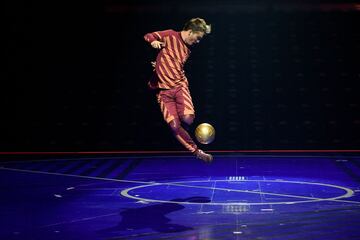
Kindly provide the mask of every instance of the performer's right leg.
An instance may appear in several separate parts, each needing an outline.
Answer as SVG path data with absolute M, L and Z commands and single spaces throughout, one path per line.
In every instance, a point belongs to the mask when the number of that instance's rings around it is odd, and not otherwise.
M 182 126 L 184 123 L 189 125 L 192 123 L 193 119 L 193 115 L 186 115 L 189 117 L 182 117 L 182 125 L 180 122 L 177 118 L 171 121 L 169 124 L 175 136 L 182 145 L 190 151 L 198 158 L 207 162 L 211 162 L 213 159 L 212 155 L 206 153 L 197 147 L 197 146 L 188 133 Z
M 191 152 L 193 153 L 196 151 L 198 147 L 197 146 L 186 130 L 182 127 L 180 122 L 178 118 L 176 118 L 168 123 L 174 135 L 181 144 L 187 149 Z
M 212 156 L 203 152 L 203 151 L 198 148 L 196 144 L 188 133 L 183 127 L 179 118 L 178 111 L 176 104 L 177 104 L 174 97 L 175 90 L 167 90 L 161 91 L 157 94 L 158 102 L 160 105 L 161 110 L 163 114 L 164 119 L 170 127 L 174 135 L 179 142 L 188 150 L 193 153 L 196 157 L 208 162 L 212 161 Z M 187 124 L 191 124 L 194 115 L 190 115 Z M 182 120 L 184 121 L 184 116 L 182 116 Z
M 175 94 L 178 89 L 171 89 L 169 90 L 164 90 L 160 91 L 157 95 L 157 99 L 161 109 L 164 119 L 168 124 L 177 140 L 188 150 L 193 153 L 197 150 L 197 146 L 186 130 L 185 130 L 181 124 L 180 117 L 179 119 L 176 103 Z
M 190 131 L 190 127 L 192 124 L 194 120 L 194 114 L 187 114 L 189 115 L 184 115 L 180 116 L 181 123 L 183 128 L 188 132 Z

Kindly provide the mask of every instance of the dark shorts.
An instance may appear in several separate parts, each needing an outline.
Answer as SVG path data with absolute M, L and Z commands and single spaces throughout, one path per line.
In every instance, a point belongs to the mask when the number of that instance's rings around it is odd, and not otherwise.
M 159 104 L 165 121 L 168 123 L 175 119 L 179 119 L 185 115 L 194 115 L 195 113 L 193 104 L 191 96 L 188 87 L 180 86 L 175 88 L 167 90 L 160 90 L 157 94 L 157 99 Z

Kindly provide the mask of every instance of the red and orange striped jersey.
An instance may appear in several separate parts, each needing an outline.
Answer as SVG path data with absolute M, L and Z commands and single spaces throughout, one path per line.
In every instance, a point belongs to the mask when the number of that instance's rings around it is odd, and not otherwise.
M 169 29 L 171 30 L 159 31 L 151 33 L 147 33 L 144 37 L 145 40 L 150 43 L 156 40 L 160 41 L 165 43 L 165 45 L 160 51 L 157 56 L 156 61 L 156 65 L 155 69 L 157 77 L 158 77 L 157 81 L 153 87 L 163 89 L 171 89 L 178 86 L 188 86 L 188 81 L 185 75 L 184 65 L 190 55 L 190 51 L 181 37 L 181 33 L 176 31 Z

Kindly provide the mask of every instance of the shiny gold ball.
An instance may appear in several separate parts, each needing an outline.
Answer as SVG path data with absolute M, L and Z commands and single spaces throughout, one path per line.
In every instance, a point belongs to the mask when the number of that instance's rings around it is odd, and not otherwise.
M 203 144 L 208 144 L 212 142 L 215 138 L 215 130 L 213 126 L 207 123 L 203 123 L 199 125 L 198 125 L 196 129 L 195 130 L 195 136 L 198 142 L 202 143 Z

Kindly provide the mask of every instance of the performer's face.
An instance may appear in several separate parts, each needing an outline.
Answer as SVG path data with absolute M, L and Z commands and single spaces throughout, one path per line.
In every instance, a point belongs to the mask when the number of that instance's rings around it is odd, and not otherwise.
M 189 31 L 189 34 L 185 41 L 189 45 L 191 45 L 199 43 L 202 38 L 203 38 L 204 34 L 203 32 L 197 32 Z

